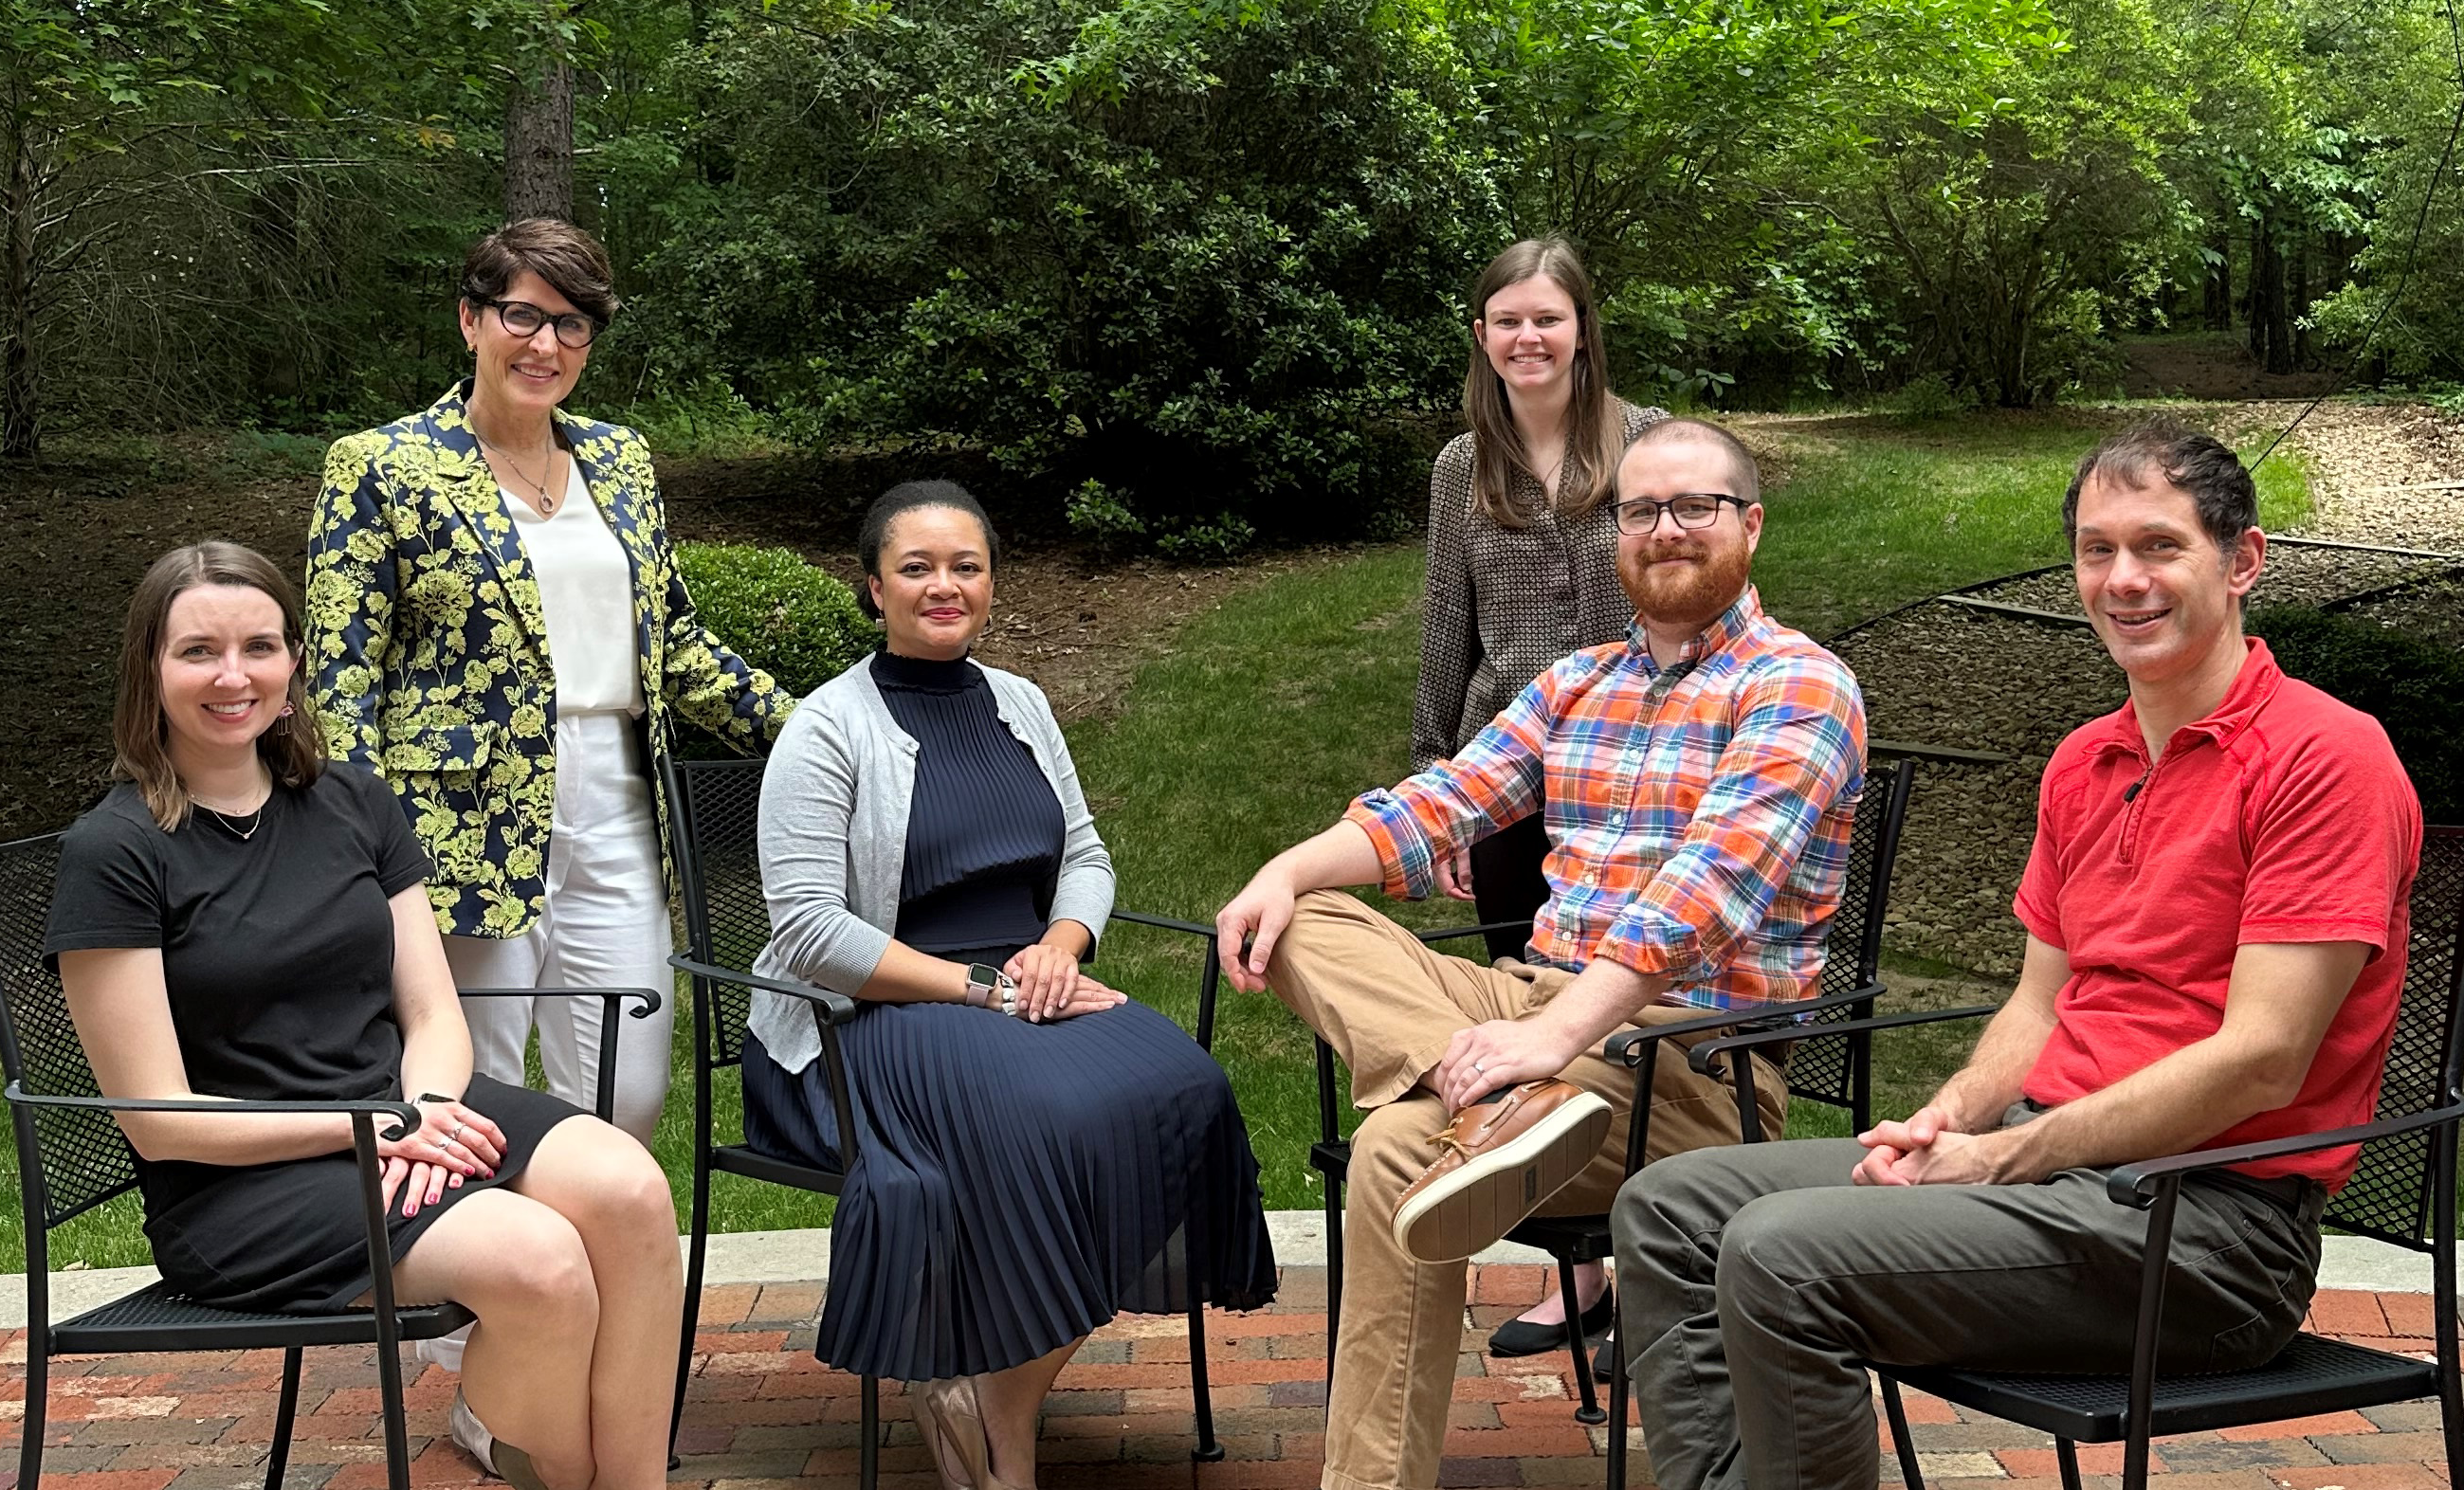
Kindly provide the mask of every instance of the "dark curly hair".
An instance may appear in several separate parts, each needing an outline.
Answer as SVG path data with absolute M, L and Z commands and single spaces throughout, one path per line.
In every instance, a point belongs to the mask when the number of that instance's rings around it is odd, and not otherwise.
M 2231 554 L 2246 531 L 2259 524 L 2255 481 L 2234 451 L 2210 435 L 2193 430 L 2168 416 L 2153 416 L 2101 441 L 2080 460 L 2063 500 L 2062 518 L 2066 541 L 2076 546 L 2079 498 L 2087 480 L 2098 473 L 2138 490 L 2160 478 L 2192 497 L 2200 522 L 2221 552 Z

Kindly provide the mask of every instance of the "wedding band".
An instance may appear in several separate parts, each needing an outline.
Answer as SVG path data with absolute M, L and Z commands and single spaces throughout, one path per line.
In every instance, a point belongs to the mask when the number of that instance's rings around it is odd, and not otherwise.
M 467 1129 L 467 1122 L 457 1122 L 457 1126 L 448 1136 L 448 1142 L 453 1142 L 458 1141 Z
M 1485 1074 L 1485 1064 L 1476 1060 L 1473 1064 L 1473 1068 L 1476 1074 Z

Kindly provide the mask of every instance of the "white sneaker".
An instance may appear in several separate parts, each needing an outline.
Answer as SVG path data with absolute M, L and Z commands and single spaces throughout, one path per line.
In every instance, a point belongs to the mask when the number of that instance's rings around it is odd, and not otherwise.
M 452 1440 L 475 1459 L 483 1471 L 493 1477 L 500 1478 L 495 1462 L 495 1439 L 469 1406 L 463 1393 L 457 1389 L 449 1415 L 449 1430 Z
M 465 1348 L 473 1326 L 467 1326 L 460 1329 L 440 1337 L 420 1340 L 414 1343 L 414 1356 L 424 1363 L 432 1364 L 458 1374 L 461 1369 Z

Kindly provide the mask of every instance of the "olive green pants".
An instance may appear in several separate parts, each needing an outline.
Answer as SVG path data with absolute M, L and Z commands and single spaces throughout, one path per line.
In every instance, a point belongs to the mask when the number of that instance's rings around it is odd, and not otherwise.
M 1863 1148 L 1848 1139 L 1773 1143 L 1680 1155 L 1648 1165 L 1622 1188 L 1613 1214 L 1619 1279 L 1620 1339 L 1657 1482 L 1662 1489 L 1875 1490 L 1880 1442 L 1864 1361 L 2050 1372 L 2122 1372 L 2129 1368 L 2147 1215 L 2107 1198 L 2103 1171 L 2067 1170 L 2037 1185 L 1857 1187 L 1849 1179 Z M 2174 1224 L 2159 1366 L 2180 1373 L 2245 1369 L 2269 1360 L 2299 1327 L 2315 1288 L 2323 1187 L 2290 1181 L 2290 1205 L 2217 1179 L 2187 1180 Z

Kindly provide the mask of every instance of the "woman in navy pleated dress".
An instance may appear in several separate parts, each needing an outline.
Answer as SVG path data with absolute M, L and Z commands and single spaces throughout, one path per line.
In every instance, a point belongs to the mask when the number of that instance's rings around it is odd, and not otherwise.
M 916 1413 L 946 1486 L 997 1490 L 1032 1486 L 1040 1402 L 1085 1336 L 1119 1312 L 1179 1313 L 1192 1298 L 1241 1310 L 1269 1303 L 1277 1282 L 1251 1149 L 1225 1073 L 1175 1022 L 1080 972 L 1110 914 L 1113 876 L 1047 700 L 1028 680 L 968 660 L 989 616 L 998 542 L 974 497 L 949 481 L 894 487 L 868 513 L 859 541 L 867 609 L 884 621 L 885 648 L 809 695 L 776 743 L 761 797 L 759 842 L 773 936 L 755 971 L 831 988 L 868 1005 L 840 1034 L 858 1133 L 832 1230 L 829 1285 L 816 1347 L 823 1361 L 849 1370 L 917 1383 Z M 747 1143 L 777 1157 L 836 1165 L 842 1147 L 810 1005 L 759 994 L 743 1062 Z

